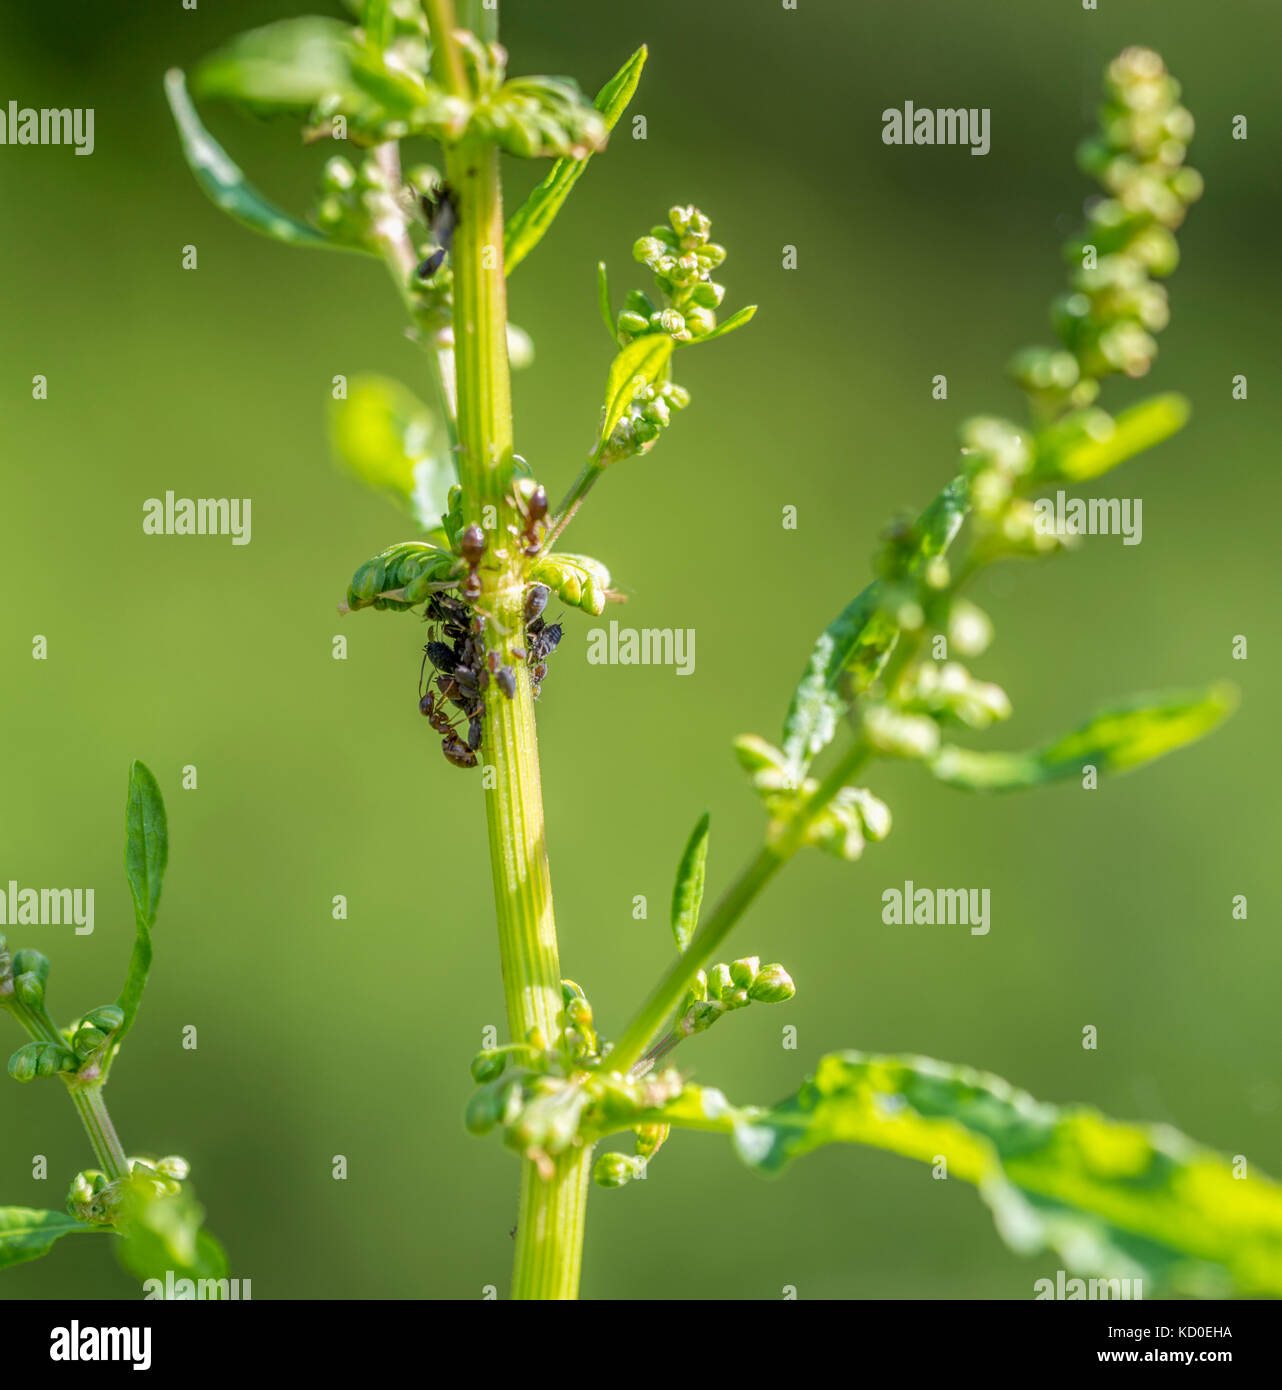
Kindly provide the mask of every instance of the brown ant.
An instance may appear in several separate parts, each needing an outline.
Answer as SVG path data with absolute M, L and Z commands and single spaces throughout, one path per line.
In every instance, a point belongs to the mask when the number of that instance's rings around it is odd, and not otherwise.
M 542 545 L 537 529 L 547 516 L 549 505 L 546 492 L 542 485 L 538 485 L 526 501 L 524 515 L 524 525 L 519 537 L 523 544 L 523 553 L 526 557 L 533 558 L 539 554 Z
M 460 553 L 468 568 L 468 573 L 460 590 L 467 601 L 474 601 L 481 596 L 482 584 L 479 572 L 481 562 L 486 550 L 486 540 L 485 533 L 479 525 L 472 523 L 464 530 L 460 539 Z

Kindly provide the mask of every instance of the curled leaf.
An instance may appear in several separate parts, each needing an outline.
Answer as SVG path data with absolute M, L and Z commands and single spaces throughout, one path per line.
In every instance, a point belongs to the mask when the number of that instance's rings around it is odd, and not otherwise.
M 165 75 L 165 91 L 179 134 L 184 155 L 199 185 L 215 205 L 244 226 L 278 241 L 293 245 L 341 250 L 359 250 L 363 248 L 333 240 L 314 228 L 277 208 L 252 187 L 240 169 L 203 126 L 187 93 L 184 74 L 178 69 L 172 69 Z
M 596 616 L 600 615 L 604 610 L 610 585 L 610 572 L 602 563 L 587 555 L 555 552 L 539 558 L 532 569 L 530 577 L 532 581 L 543 584 L 555 591 L 564 602 Z
M 1170 1127 L 1115 1122 L 1086 1107 L 1044 1104 L 995 1076 L 918 1057 L 882 1057 L 844 1051 L 828 1055 L 795 1096 L 764 1111 L 738 1111 L 722 1123 L 733 1128 L 736 1149 L 749 1166 L 770 1175 L 827 1142 L 861 1143 L 929 1163 L 946 1160 L 948 1176 L 977 1185 L 1003 1239 L 1020 1252 L 1053 1249 L 1070 1269 L 1107 1278 L 1143 1277 L 1145 1298 L 1162 1289 L 1191 1296 L 1282 1295 L 1282 1186 L 1259 1174 L 1243 1175 L 1231 1160 L 1197 1145 Z

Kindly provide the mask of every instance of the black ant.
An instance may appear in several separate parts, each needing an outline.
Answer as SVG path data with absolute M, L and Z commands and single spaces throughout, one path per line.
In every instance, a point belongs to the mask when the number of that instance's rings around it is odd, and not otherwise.
M 458 221 L 458 207 L 453 191 L 442 182 L 419 196 L 419 203 L 431 237 L 436 247 L 417 267 L 416 274 L 419 279 L 429 279 L 438 271 L 452 248 L 453 234 Z

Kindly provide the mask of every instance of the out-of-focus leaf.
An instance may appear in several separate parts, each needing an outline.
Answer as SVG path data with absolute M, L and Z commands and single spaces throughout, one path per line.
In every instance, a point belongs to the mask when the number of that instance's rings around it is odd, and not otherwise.
M 412 513 L 425 531 L 439 528 L 450 488 L 458 478 L 443 432 L 435 413 L 399 382 L 382 376 L 362 375 L 349 381 L 347 399 L 330 402 L 331 440 L 336 457 L 356 478 Z
M 356 48 L 353 27 L 342 21 L 317 15 L 278 20 L 238 35 L 199 64 L 193 81 L 201 97 L 234 101 L 259 112 L 284 111 L 309 111 L 327 98 L 338 98 L 347 112 L 367 101 L 353 75 Z
M 757 305 L 750 305 L 739 310 L 709 332 L 693 339 L 690 345 L 709 342 L 725 335 L 748 323 L 754 316 L 757 310 Z
M 186 1183 L 177 1194 L 156 1194 L 149 1179 L 135 1171 L 122 1198 L 118 1226 L 122 1239 L 117 1252 L 122 1265 L 140 1279 L 164 1279 L 169 1271 L 176 1278 L 219 1280 L 228 1276 L 228 1260 L 218 1240 L 203 1228 L 204 1211 Z M 216 1286 L 202 1290 L 205 1301 L 220 1297 Z
M 48 1253 L 55 1241 L 68 1234 L 101 1231 L 108 1228 L 83 1223 L 65 1213 L 12 1206 L 0 1208 L 0 1269 L 39 1258 Z
M 847 1051 L 826 1056 L 797 1095 L 767 1110 L 733 1112 L 719 1124 L 733 1129 L 736 1149 L 750 1168 L 776 1174 L 794 1159 L 831 1142 L 862 1143 L 932 1164 L 946 1160 L 948 1177 L 974 1184 L 991 1209 L 999 1235 L 1024 1254 L 1050 1248 L 1076 1272 L 1107 1279 L 1143 1277 L 1145 1298 L 1163 1291 L 1195 1296 L 1282 1295 L 1282 1186 L 1198 1145 L 1171 1127 L 1115 1122 L 1086 1107 L 1044 1104 L 991 1075 L 918 1057 L 883 1057 Z
M 610 367 L 607 382 L 604 417 L 596 451 L 597 456 L 603 450 L 611 434 L 626 412 L 638 390 L 657 381 L 669 364 L 674 346 L 673 340 L 666 334 L 655 333 L 636 338 L 620 350 Z
M 671 924 L 678 951 L 684 952 L 697 927 L 704 890 L 711 814 L 705 812 L 694 828 L 685 847 L 679 864 L 675 881 L 671 909 Z
M 1213 730 L 1235 710 L 1239 698 L 1234 686 L 1220 682 L 1204 690 L 1135 697 L 1123 705 L 1099 713 L 1080 728 L 1040 748 L 1025 752 L 980 751 L 951 746 L 942 747 L 928 765 L 933 775 L 948 784 L 968 791 L 1008 791 L 1079 776 L 1086 765 L 1093 765 L 1100 774 L 1124 772 L 1194 742 Z
M 1177 433 L 1189 419 L 1190 405 L 1181 394 L 1166 393 L 1141 402 L 1112 417 L 1098 408 L 1077 412 L 1052 425 L 1036 439 L 1038 478 L 1078 483 L 1093 479 Z
M 246 227 L 279 241 L 292 245 L 339 250 L 361 250 L 365 248 L 332 240 L 321 232 L 275 207 L 250 185 L 242 172 L 203 126 L 186 90 L 184 73 L 172 68 L 165 76 L 166 95 L 179 133 L 184 156 L 199 185 L 215 205 Z
M 805 672 L 793 695 L 785 721 L 782 747 L 797 783 L 814 756 L 830 743 L 853 697 L 868 688 L 878 675 L 898 636 L 897 623 L 882 609 L 883 584 L 874 580 L 829 624 L 816 642 Z M 915 522 L 917 549 L 909 571 L 919 573 L 931 559 L 945 552 L 958 532 L 970 502 L 965 479 L 957 478 L 941 491 Z
M 549 173 L 507 222 L 504 239 L 505 268 L 508 274 L 522 261 L 544 236 L 587 164 L 589 155 L 579 159 L 564 157 L 557 159 Z M 634 93 L 647 57 L 647 49 L 642 45 L 597 95 L 594 105 L 604 118 L 607 132 L 613 128 Z
M 136 760 L 131 765 L 127 809 L 127 832 L 125 852 L 125 868 L 135 908 L 136 934 L 126 981 L 117 1002 L 125 1017 L 116 1033 L 116 1045 L 122 1042 L 132 1026 L 146 983 L 152 958 L 151 929 L 155 923 L 168 855 L 167 819 L 161 792 L 154 776 L 144 764 Z

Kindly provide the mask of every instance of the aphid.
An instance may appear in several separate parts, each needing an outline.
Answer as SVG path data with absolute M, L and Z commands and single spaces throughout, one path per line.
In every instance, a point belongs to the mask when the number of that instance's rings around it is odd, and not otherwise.
M 479 568 L 486 549 L 486 537 L 481 527 L 472 522 L 464 531 L 460 539 L 460 552 L 468 568 L 468 574 L 462 586 L 462 592 L 465 598 L 472 601 L 480 597 L 482 590 Z
M 452 672 L 459 664 L 459 657 L 455 650 L 446 643 L 439 641 L 430 641 L 424 646 L 425 660 L 430 660 L 437 670 L 447 673 Z
M 508 699 L 514 698 L 516 691 L 516 680 L 514 671 L 508 666 L 501 666 L 497 672 L 495 678 L 499 687 Z
M 544 659 L 554 651 L 563 636 L 563 630 L 562 625 L 558 622 L 544 628 L 538 633 L 534 642 L 534 651 L 540 660 Z
M 547 604 L 550 591 L 547 586 L 540 584 L 534 584 L 527 591 L 525 597 L 524 611 L 527 624 L 539 619 Z
M 478 714 L 470 718 L 467 745 L 472 752 L 480 748 L 483 732 L 482 715 Z
M 452 247 L 453 234 L 458 220 L 458 210 L 453 191 L 442 182 L 420 196 L 420 206 L 430 234 L 436 248 L 418 265 L 416 273 L 419 279 L 428 279 L 438 271 Z

